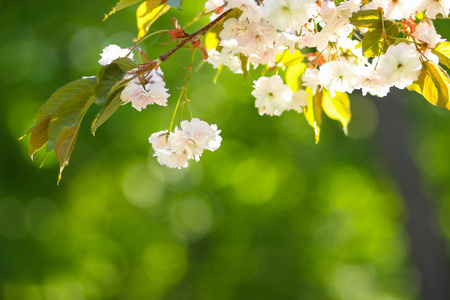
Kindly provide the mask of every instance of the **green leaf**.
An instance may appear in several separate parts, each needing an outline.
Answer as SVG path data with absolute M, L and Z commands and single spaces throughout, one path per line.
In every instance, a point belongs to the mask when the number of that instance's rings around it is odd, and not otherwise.
M 135 4 L 144 1 L 142 0 L 120 0 L 112 9 L 108 14 L 105 14 L 104 20 L 105 20 L 110 16 L 116 12 L 120 10 L 128 7 Z
M 351 24 L 357 27 L 362 27 L 376 29 L 380 29 L 382 28 L 380 11 L 378 10 L 362 10 L 357 12 L 353 13 L 349 20 Z
M 33 161 L 33 155 L 38 151 L 43 148 L 48 141 L 48 126 L 50 121 L 51 115 L 48 115 L 45 119 L 36 124 L 32 130 L 31 130 L 29 146 L 29 155 Z
M 315 136 L 315 141 L 316 145 L 319 142 L 322 122 L 322 110 L 323 112 L 322 104 L 322 100 L 323 96 L 321 91 L 317 90 L 313 98 L 313 101 L 306 107 L 304 107 L 304 114 L 307 121 L 310 125 L 310 126 L 314 128 Z
M 103 104 L 106 100 L 109 92 L 113 90 L 116 85 L 121 82 L 123 78 L 128 71 L 137 67 L 134 61 L 128 58 L 118 58 L 108 65 L 103 67 L 96 75 L 98 82 L 95 88 L 96 104 Z
M 436 46 L 432 51 L 433 53 L 439 57 L 439 62 L 446 66 L 446 67 L 450 68 L 450 42 L 448 41 L 444 41 L 446 42 L 441 42 L 436 45 Z
M 69 83 L 55 91 L 51 96 L 40 108 L 37 114 L 35 125 L 27 132 L 30 133 L 29 152 L 30 157 L 33 159 L 33 155 L 43 147 L 49 141 L 48 129 L 52 116 L 57 109 L 66 102 L 75 97 L 79 94 L 84 92 L 85 90 L 94 86 L 97 81 L 95 78 L 89 78 L 87 79 L 82 79 Z
M 390 38 L 397 38 L 399 31 L 397 26 L 393 21 L 387 20 L 384 27 L 386 36 L 383 38 L 383 29 L 373 29 L 368 31 L 364 36 L 362 41 L 363 55 L 366 57 L 376 57 L 385 53 L 389 45 L 388 40 Z
M 35 125 L 44 119 L 49 115 L 53 113 L 60 105 L 78 93 L 93 85 L 95 85 L 97 82 L 96 78 L 88 78 L 74 81 L 67 84 L 55 91 L 46 102 L 42 105 L 38 111 Z
M 121 93 L 122 92 L 124 88 L 122 88 L 115 91 L 104 104 L 101 110 L 94 120 L 91 126 L 91 132 L 94 136 L 95 134 L 97 129 L 112 116 L 117 109 L 123 104 L 123 102 L 120 97 Z
M 63 170 L 67 165 L 75 144 L 81 122 L 88 109 L 94 101 L 94 86 L 92 86 L 75 95 L 62 104 L 52 115 L 48 129 L 48 136 L 49 140 L 47 144 L 47 153 L 54 149 L 58 160 L 60 164 L 60 171 L 58 180 L 58 184 Z
M 362 41 L 362 45 L 363 55 L 366 57 L 375 57 L 379 56 L 382 50 L 384 38 L 383 40 L 382 35 L 382 29 L 376 29 L 368 31 L 365 35 Z
M 168 11 L 170 7 L 167 3 L 166 5 L 167 0 L 147 0 L 140 5 L 137 10 L 136 14 L 137 22 L 137 26 L 139 30 L 138 37 L 142 37 L 146 35 L 150 27 L 157 19 Z
M 323 90 L 323 109 L 326 115 L 330 118 L 341 122 L 345 134 L 348 135 L 348 125 L 351 119 L 350 102 L 349 96 L 345 93 L 336 91 L 336 95 L 332 98 L 328 90 Z
M 168 0 L 167 4 L 170 6 L 175 8 L 179 10 L 182 4 L 182 0 Z
M 439 66 L 435 63 L 431 61 L 424 61 L 422 64 L 422 68 L 421 73 L 418 80 L 418 84 L 421 90 L 421 93 L 425 98 L 429 102 L 434 105 L 444 107 L 450 110 L 450 104 L 449 100 L 450 92 L 450 79 L 447 73 Z

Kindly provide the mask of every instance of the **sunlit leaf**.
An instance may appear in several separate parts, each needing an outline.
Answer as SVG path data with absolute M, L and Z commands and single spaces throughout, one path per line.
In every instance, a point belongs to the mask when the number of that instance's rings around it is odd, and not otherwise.
M 168 0 L 147 0 L 138 7 L 136 14 L 137 22 L 137 26 L 139 30 L 138 37 L 143 37 L 148 31 L 150 27 L 157 19 L 168 11 L 170 7 L 166 2 Z
M 450 68 L 450 43 L 449 41 L 445 41 L 445 42 L 438 43 L 434 49 L 431 51 L 439 57 L 439 62 L 446 66 L 446 67 Z
M 383 36 L 383 29 L 373 29 L 368 31 L 364 36 L 362 41 L 363 55 L 366 57 L 376 57 L 386 52 L 388 47 L 387 39 L 390 37 L 393 38 L 397 38 L 399 33 L 397 25 L 391 21 L 387 20 L 389 21 L 385 21 L 385 36 Z
M 321 92 L 317 90 L 313 98 L 312 97 L 313 101 L 306 107 L 304 107 L 304 114 L 307 121 L 310 125 L 310 126 L 314 128 L 315 136 L 315 143 L 317 144 L 319 141 L 322 122 L 322 100 L 323 96 Z
M 351 24 L 357 27 L 361 27 L 377 29 L 381 29 L 382 27 L 380 11 L 378 10 L 360 10 L 360 11 L 353 13 L 349 20 Z
M 328 90 L 323 90 L 323 96 L 322 100 L 323 110 L 328 117 L 335 120 L 340 121 L 343 127 L 344 132 L 347 136 L 348 132 L 348 125 L 351 119 L 350 102 L 349 96 L 345 93 L 336 91 L 336 95 L 332 98 Z
M 109 92 L 112 91 L 115 86 L 122 81 L 123 78 L 128 71 L 137 67 L 134 61 L 128 58 L 118 58 L 108 65 L 103 67 L 96 76 L 98 80 L 98 82 L 95 88 L 96 104 L 103 104 L 106 100 Z
M 276 60 L 277 61 L 281 62 L 286 68 L 289 67 L 296 65 L 303 62 L 304 58 L 304 57 L 299 50 L 295 50 L 294 53 L 291 53 L 290 50 L 286 50 L 281 53 L 282 54 L 277 55 Z
M 420 94 L 421 94 L 421 89 L 418 83 L 416 82 L 415 82 L 410 85 L 406 87 L 409 91 L 414 91 Z
M 287 68 L 285 75 L 286 84 L 288 84 L 288 85 L 294 93 L 298 91 L 300 89 L 301 85 L 301 77 L 305 71 L 306 69 L 306 64 L 302 63 L 298 63 Z
M 421 93 L 425 98 L 428 101 L 434 105 L 445 107 L 450 110 L 450 104 L 449 100 L 450 92 L 450 79 L 447 73 L 439 66 L 435 63 L 431 61 L 426 61 L 422 63 L 422 70 L 418 80 L 418 84 L 421 89 Z
M 104 20 L 105 20 L 110 16 L 116 12 L 120 10 L 135 4 L 144 1 L 142 0 L 120 0 L 112 9 L 109 13 L 105 15 Z
M 218 33 L 211 31 L 209 31 L 205 36 L 205 48 L 209 50 L 216 49 L 218 48 L 219 42 Z
M 114 92 L 104 104 L 101 110 L 94 120 L 91 127 L 91 131 L 94 136 L 95 134 L 97 129 L 112 116 L 117 109 L 123 104 L 123 102 L 120 97 L 120 95 L 123 90 L 123 88 L 121 88 Z

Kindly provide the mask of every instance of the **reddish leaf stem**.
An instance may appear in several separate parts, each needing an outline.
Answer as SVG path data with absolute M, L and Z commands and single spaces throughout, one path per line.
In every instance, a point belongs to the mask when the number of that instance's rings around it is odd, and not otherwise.
M 169 51 L 163 54 L 159 57 L 160 63 L 164 62 L 165 61 L 174 53 L 181 48 L 186 44 L 190 42 L 193 42 L 198 36 L 202 34 L 203 35 L 214 26 L 227 16 L 232 10 L 232 9 L 231 9 L 223 13 L 222 14 L 214 20 L 202 28 L 195 32 L 191 34 L 187 34 L 187 37 L 179 44 Z

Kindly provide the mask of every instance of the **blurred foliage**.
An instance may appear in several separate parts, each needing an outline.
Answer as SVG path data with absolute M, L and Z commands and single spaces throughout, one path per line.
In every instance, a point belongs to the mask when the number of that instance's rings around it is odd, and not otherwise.
M 242 77 L 223 71 L 216 85 L 211 83 L 216 71 L 206 64 L 193 74 L 189 94 L 194 115 L 222 129 L 223 143 L 219 151 L 204 154 L 201 161 L 184 170 L 171 170 L 157 164 L 147 140 L 150 133 L 168 128 L 189 52 L 179 52 L 162 66 L 171 95 L 168 108 L 153 106 L 139 113 L 126 104 L 98 130 L 95 138 L 90 135 L 89 124 L 96 112 L 86 115 L 70 165 L 60 186 L 56 186 L 58 165 L 53 154 L 48 157 L 46 167 L 39 169 L 41 156 L 30 162 L 27 153 L 27 141 L 16 140 L 33 125 L 35 112 L 54 90 L 68 82 L 97 72 L 99 55 L 104 46 L 115 43 L 128 48 L 137 34 L 134 6 L 121 11 L 102 22 L 102 18 L 117 1 L 0 1 L 0 78 L 2 101 L 0 124 L 0 269 L 0 298 L 5 300 L 76 299 L 234 299 L 402 300 L 417 298 L 418 276 L 410 262 L 408 237 L 404 229 L 406 214 L 398 189 L 388 173 L 375 133 L 378 122 L 377 110 L 371 100 L 352 94 L 352 120 L 349 125 L 349 138 L 345 137 L 338 122 L 324 119 L 322 141 L 314 145 L 314 134 L 301 115 L 290 111 L 279 117 L 258 116 L 251 94 L 252 77 L 243 84 Z M 450 239 L 450 164 L 447 160 L 450 138 L 447 132 L 450 112 L 431 106 L 418 95 L 410 92 L 399 99 L 410 118 L 411 150 L 422 173 L 424 184 L 438 208 L 437 231 Z M 185 1 L 181 11 L 172 10 L 153 25 L 156 30 L 172 27 L 171 14 L 186 24 L 202 9 L 203 1 Z M 155 43 L 146 50 L 156 57 L 170 47 Z M 440 21 L 438 31 L 450 38 L 448 23 Z M 204 20 L 188 29 L 192 31 L 208 21 Z

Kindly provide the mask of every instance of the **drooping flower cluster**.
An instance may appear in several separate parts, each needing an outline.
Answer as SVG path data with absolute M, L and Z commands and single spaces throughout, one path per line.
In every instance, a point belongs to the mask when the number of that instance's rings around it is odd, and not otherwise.
M 174 132 L 162 131 L 153 134 L 149 137 L 149 141 L 152 145 L 155 152 L 154 156 L 156 156 L 159 163 L 170 168 L 186 168 L 188 165 L 188 160 L 193 159 L 198 162 L 204 150 L 214 151 L 218 149 L 221 143 L 222 139 L 216 125 L 211 125 L 197 118 L 194 118 L 190 121 L 182 121 L 180 125 L 181 128 L 176 127 Z
M 124 78 L 130 77 L 132 79 L 126 85 L 121 93 L 120 97 L 124 104 L 130 102 L 133 108 L 139 111 L 146 108 L 148 105 L 157 104 L 161 106 L 167 106 L 167 101 L 170 95 L 166 92 L 169 90 L 165 88 L 164 76 L 161 68 L 153 69 L 145 75 L 133 76 L 133 72 L 132 72 Z M 103 65 L 108 65 L 112 63 L 117 59 L 127 57 L 133 60 L 133 53 L 128 49 L 123 49 L 116 45 L 112 44 L 103 49 L 102 57 L 98 62 Z
M 204 150 L 214 151 L 219 148 L 222 139 L 216 125 L 211 125 L 195 117 L 190 121 L 181 121 L 180 128 L 176 127 L 174 132 L 162 131 L 152 134 L 149 139 L 159 163 L 170 168 L 187 168 L 189 160 L 193 159 L 198 161 Z M 167 106 L 167 102 L 169 95 L 165 87 L 164 76 L 161 68 L 158 67 L 145 74 L 140 74 L 136 75 L 133 69 L 123 79 L 128 81 L 121 92 L 120 97 L 124 104 L 130 102 L 133 108 L 139 111 L 152 104 L 157 104 L 161 106 Z M 116 45 L 110 45 L 103 50 L 102 57 L 99 63 L 103 65 L 108 65 L 112 63 L 117 59 L 127 57 L 131 59 L 133 58 L 132 52 L 127 49 L 122 49 Z
M 386 96 L 391 87 L 405 88 L 417 81 L 422 69 L 422 63 L 427 60 L 439 63 L 439 57 L 432 53 L 432 49 L 439 43 L 444 41 L 436 31 L 431 20 L 441 15 L 446 17 L 450 11 L 450 0 L 379 0 L 367 1 L 357 0 L 337 1 L 325 0 L 321 1 L 309 0 L 263 0 L 259 6 L 254 0 L 232 0 L 228 1 L 208 0 L 205 5 L 207 11 L 220 11 L 237 7 L 241 12 L 229 17 L 223 22 L 223 28 L 219 34 L 219 40 L 216 48 L 208 49 L 210 56 L 207 60 L 216 68 L 222 65 L 228 66 L 233 73 L 241 73 L 252 66 L 266 65 L 277 73 L 271 77 L 262 77 L 254 81 L 252 94 L 256 99 L 255 105 L 261 114 L 274 115 L 278 116 L 285 110 L 294 109 L 300 112 L 302 107 L 313 103 L 307 100 L 317 92 L 329 91 L 332 98 L 338 93 L 350 93 L 357 90 L 381 97 Z M 305 64 L 302 71 L 297 70 L 294 78 L 284 57 L 286 50 L 292 54 L 299 53 L 302 48 L 310 48 L 298 64 Z M 284 72 L 288 84 L 284 84 L 277 72 Z M 368 16 L 377 21 L 371 24 Z M 416 15 L 421 13 L 422 17 L 416 20 Z M 218 17 L 215 13 L 212 18 Z

